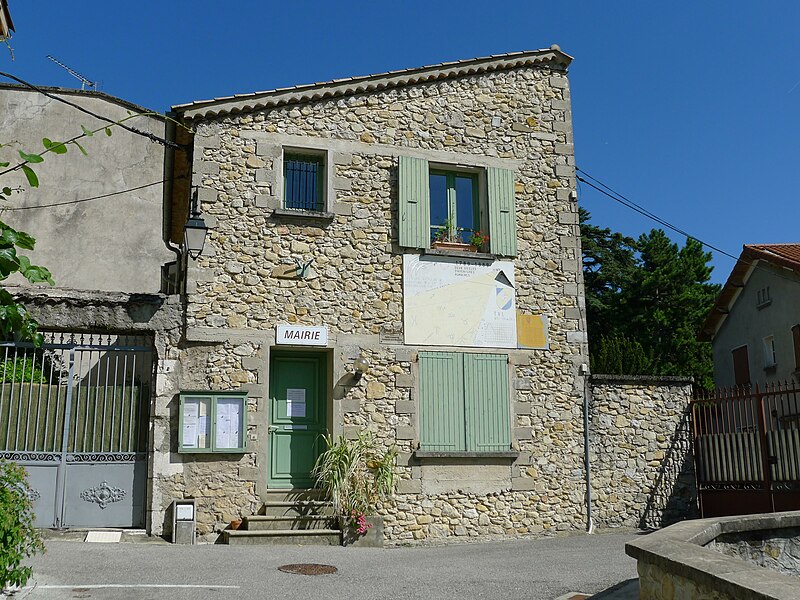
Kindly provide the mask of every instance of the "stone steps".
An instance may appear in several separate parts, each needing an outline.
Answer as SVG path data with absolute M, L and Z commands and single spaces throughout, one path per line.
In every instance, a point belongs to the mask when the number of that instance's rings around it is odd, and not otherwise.
M 294 530 L 335 529 L 338 521 L 333 515 L 309 514 L 303 515 L 286 515 L 282 516 L 262 515 L 249 516 L 244 519 L 241 528 L 248 531 L 279 530 Z
M 262 530 L 240 530 L 227 530 L 223 532 L 225 537 L 224 542 L 231 545 L 342 545 L 341 530 L 320 529 Z
M 342 536 L 338 526 L 338 520 L 334 517 L 332 504 L 324 498 L 320 490 L 270 490 L 263 495 L 264 501 L 263 514 L 244 517 L 240 529 L 223 531 L 225 543 L 233 545 L 256 544 L 331 545 L 342 545 Z

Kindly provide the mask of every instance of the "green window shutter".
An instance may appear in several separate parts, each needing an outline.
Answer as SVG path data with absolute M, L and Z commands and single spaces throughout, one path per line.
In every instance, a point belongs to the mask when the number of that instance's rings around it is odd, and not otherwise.
M 514 173 L 510 170 L 498 168 L 487 168 L 487 187 L 489 222 L 490 253 L 506 256 L 515 256 L 517 252 L 516 225 L 516 215 L 514 197 Z
M 508 451 L 511 445 L 509 393 L 507 356 L 491 354 L 464 354 L 464 379 L 466 414 L 466 450 L 471 451 L 485 452 L 490 451 Z
M 465 420 L 464 405 L 463 355 L 458 353 L 438 352 L 419 352 L 420 380 L 420 414 L 421 425 L 420 442 L 422 450 L 437 451 L 462 451 L 466 449 L 464 424 Z
M 398 229 L 400 247 L 423 248 L 429 247 L 430 229 L 430 218 L 429 169 L 427 160 L 402 156 L 399 159 L 399 195 L 399 222 Z

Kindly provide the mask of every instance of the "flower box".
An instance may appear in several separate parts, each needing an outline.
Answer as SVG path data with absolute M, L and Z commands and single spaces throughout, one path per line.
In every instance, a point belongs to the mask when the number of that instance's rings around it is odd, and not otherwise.
M 479 249 L 475 246 L 470 244 L 458 242 L 434 241 L 431 245 L 432 249 L 451 250 L 476 253 Z

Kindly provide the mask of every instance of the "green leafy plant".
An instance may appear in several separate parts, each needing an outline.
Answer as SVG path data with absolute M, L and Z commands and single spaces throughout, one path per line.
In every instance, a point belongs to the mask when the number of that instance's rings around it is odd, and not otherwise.
M 392 495 L 395 487 L 395 465 L 397 450 L 393 447 L 385 451 L 380 448 L 372 434 L 362 432 L 356 440 L 348 440 L 342 436 L 323 436 L 327 448 L 319 457 L 314 467 L 313 474 L 319 486 L 331 500 L 337 516 L 358 520 L 362 516 L 380 499 Z
M 15 586 L 25 586 L 31 574 L 31 567 L 21 565 L 25 559 L 45 550 L 44 545 L 38 532 L 33 526 L 32 502 L 28 494 L 27 475 L 24 468 L 14 463 L 0 460 L 0 589 Z
M 458 243 L 462 243 L 461 235 L 458 231 L 452 217 L 449 217 L 439 225 L 437 230 L 433 236 L 433 242 Z
M 41 363 L 41 359 L 37 360 L 35 366 L 34 357 L 27 355 L 14 356 L 4 360 L 0 360 L 0 377 L 4 381 L 8 383 L 12 382 L 17 383 L 35 383 L 42 382 L 47 380 L 46 376 L 40 367 Z
M 474 246 L 480 250 L 481 249 L 488 244 L 490 238 L 480 230 L 472 232 L 468 240 L 468 243 L 473 246 Z

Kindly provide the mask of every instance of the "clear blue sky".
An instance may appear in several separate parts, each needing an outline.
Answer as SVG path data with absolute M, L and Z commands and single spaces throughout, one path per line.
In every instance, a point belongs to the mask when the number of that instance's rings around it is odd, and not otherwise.
M 101 81 L 100 90 L 160 111 L 188 101 L 520 50 L 547 48 L 554 42 L 575 58 L 570 70 L 577 164 L 581 168 L 663 218 L 711 244 L 738 256 L 743 243 L 798 242 L 798 190 L 800 186 L 800 2 L 778 1 L 568 2 L 444 2 L 411 0 L 387 2 L 256 1 L 212 2 L 207 0 L 127 3 L 91 0 L 78 2 L 9 0 L 17 32 L 12 41 L 16 60 L 0 53 L 0 68 L 38 84 L 79 87 L 76 80 L 44 57 L 50 53 L 89 78 Z M 656 225 L 583 185 L 579 202 L 591 212 L 595 223 L 635 237 Z M 734 262 L 715 253 L 713 280 L 724 281 Z

